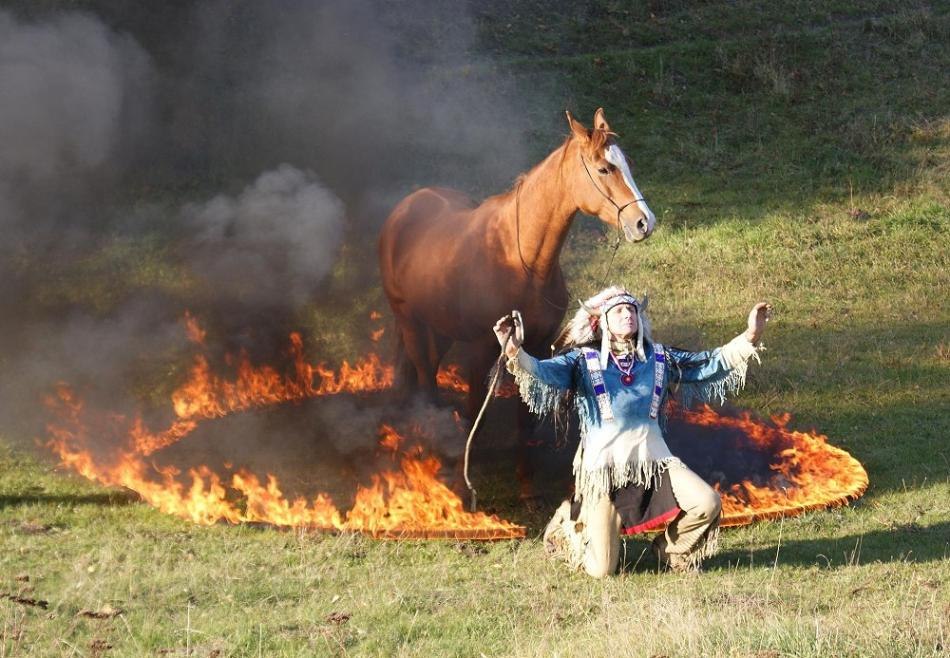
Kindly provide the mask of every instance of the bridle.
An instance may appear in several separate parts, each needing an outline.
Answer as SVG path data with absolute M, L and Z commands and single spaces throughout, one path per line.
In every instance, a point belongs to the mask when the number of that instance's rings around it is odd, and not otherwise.
M 580 159 L 586 173 L 592 184 L 601 196 L 617 209 L 617 218 L 616 222 L 617 230 L 616 238 L 613 246 L 610 258 L 601 283 L 600 288 L 605 286 L 617 252 L 622 241 L 623 231 L 621 227 L 621 215 L 624 209 L 630 205 L 640 202 L 647 203 L 644 197 L 637 197 L 622 206 L 618 205 L 607 193 L 602 190 L 593 177 L 585 160 L 583 154 L 579 154 Z
M 636 197 L 626 204 L 620 206 L 606 193 L 598 185 L 590 172 L 588 165 L 582 154 L 579 154 L 579 157 L 586 173 L 595 189 L 612 205 L 617 209 L 617 227 L 619 232 L 621 227 L 620 216 L 625 208 L 633 204 L 641 201 L 645 203 L 646 201 L 644 197 Z
M 623 230 L 621 226 L 621 213 L 630 205 L 640 202 L 646 202 L 645 197 L 637 197 L 622 206 L 616 203 L 610 195 L 603 191 L 593 178 L 583 154 L 579 154 L 580 161 L 592 184 L 601 196 L 617 209 L 617 217 L 616 221 L 617 231 L 611 254 L 600 287 L 604 287 L 623 237 Z M 527 273 L 537 276 L 537 272 L 528 265 L 523 256 L 520 241 L 520 182 L 515 197 L 516 240 L 518 253 L 523 270 Z M 565 311 L 568 307 L 555 303 L 542 294 L 542 299 L 557 310 Z

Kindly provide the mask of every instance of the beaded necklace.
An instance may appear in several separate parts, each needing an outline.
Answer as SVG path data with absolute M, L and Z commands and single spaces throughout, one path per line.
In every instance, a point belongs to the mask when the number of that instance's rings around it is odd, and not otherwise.
M 627 386 L 632 386 L 635 377 L 631 374 L 636 362 L 632 354 L 625 354 L 618 357 L 612 351 L 610 355 L 615 364 L 621 372 L 621 383 Z M 626 367 L 622 365 L 626 363 Z

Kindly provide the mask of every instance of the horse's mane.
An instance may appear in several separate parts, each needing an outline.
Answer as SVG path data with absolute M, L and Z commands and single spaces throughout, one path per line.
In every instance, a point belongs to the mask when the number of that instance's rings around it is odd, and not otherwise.
M 549 155 L 530 169 L 516 176 L 510 188 L 504 192 L 498 195 L 498 197 L 506 199 L 516 194 L 523 185 L 526 180 L 548 160 Z M 567 135 L 561 145 L 551 153 L 560 152 L 560 158 L 558 164 L 559 168 L 562 165 L 566 157 L 567 151 L 566 147 L 572 136 Z
M 520 173 L 514 180 L 511 187 L 506 191 L 498 196 L 507 198 L 518 192 L 528 177 L 541 167 L 548 159 L 547 157 L 527 171 Z M 602 129 L 589 130 L 592 147 L 595 151 L 606 145 L 616 133 L 608 132 Z M 573 136 L 569 134 L 564 139 L 560 146 L 551 153 L 560 152 L 558 167 L 562 166 L 567 156 L 567 146 Z

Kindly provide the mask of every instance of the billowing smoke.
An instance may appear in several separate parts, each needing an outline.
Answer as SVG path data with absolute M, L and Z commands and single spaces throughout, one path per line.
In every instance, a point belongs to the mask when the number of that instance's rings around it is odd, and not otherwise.
M 171 66 L 181 78 L 174 88 L 175 102 L 169 110 L 173 147 L 192 164 L 227 165 L 248 175 L 285 161 L 313 171 L 351 205 L 350 209 L 377 225 L 384 217 L 366 218 L 363 214 L 382 213 L 413 184 L 446 184 L 481 193 L 508 184 L 525 163 L 523 135 L 527 127 L 511 102 L 524 94 L 514 81 L 488 71 L 489 62 L 472 55 L 474 27 L 464 5 L 427 0 L 395 3 L 369 0 L 282 3 L 279 10 L 265 3 L 217 1 L 198 5 L 189 23 L 191 42 L 172 58 Z
M 288 165 L 282 165 L 278 169 L 264 173 L 236 197 L 220 195 L 206 203 L 188 205 L 183 211 L 184 221 L 195 234 L 188 249 L 190 263 L 214 296 L 238 299 L 249 305 L 269 306 L 276 300 L 301 305 L 308 301 L 316 284 L 320 283 L 331 268 L 342 237 L 343 206 L 339 199 L 310 175 Z
M 4 429 L 19 439 L 36 417 L 42 394 L 60 378 L 97 382 L 101 389 L 111 388 L 120 399 L 128 381 L 122 378 L 142 354 L 141 332 L 146 323 L 154 346 L 159 347 L 168 335 L 159 328 L 165 314 L 149 303 L 137 303 L 131 312 L 123 310 L 106 320 L 96 319 L 88 310 L 42 318 L 40 281 L 52 266 L 73 254 L 94 248 L 99 211 L 110 206 L 122 168 L 145 133 L 152 72 L 148 55 L 131 37 L 113 32 L 94 17 L 72 13 L 56 15 L 39 22 L 20 20 L 0 11 L 0 89 L 4 90 L 0 113 L 0 224 L 6 252 L 0 263 L 0 310 L 3 314 L 0 357 L 6 375 L 0 401 Z
M 75 215 L 76 205 L 95 204 L 105 185 L 116 175 L 145 129 L 151 82 L 151 66 L 147 53 L 130 37 L 113 32 L 93 17 L 73 13 L 54 16 L 42 23 L 20 22 L 7 13 L 0 11 L 0 89 L 4 90 L 0 113 L 0 228 L 14 244 L 24 239 L 31 248 L 37 236 L 53 241 L 45 232 L 84 233 L 88 217 Z
M 394 3 L 372 0 L 273 3 L 217 0 L 126 5 L 90 0 L 79 13 L 66 1 L 0 11 L 0 223 L 6 247 L 0 266 L 0 367 L 6 375 L 0 393 L 0 434 L 27 441 L 43 434 L 42 396 L 58 381 L 69 382 L 89 401 L 127 414 L 159 403 L 183 379 L 189 346 L 181 329 L 181 315 L 189 308 L 218 331 L 216 337 L 254 352 L 257 342 L 278 353 L 300 312 L 322 296 L 344 245 L 363 265 L 348 286 L 376 286 L 375 235 L 392 205 L 417 185 L 442 184 L 477 195 L 501 190 L 527 163 L 523 138 L 530 126 L 517 106 L 522 86 L 477 53 L 476 27 L 465 9 L 430 0 Z M 339 423 L 350 410 L 341 402 L 324 410 L 319 424 Z M 413 409 L 432 427 L 455 423 L 445 412 Z M 308 355 L 314 360 L 338 361 L 336 354 Z M 379 420 L 376 413 L 362 413 L 366 426 Z

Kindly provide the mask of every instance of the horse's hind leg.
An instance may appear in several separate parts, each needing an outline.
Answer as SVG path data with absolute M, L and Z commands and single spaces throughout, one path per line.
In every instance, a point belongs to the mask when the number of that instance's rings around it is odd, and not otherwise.
M 403 336 L 403 332 L 401 323 L 397 319 L 396 326 L 395 382 L 398 391 L 409 392 L 415 390 L 416 386 L 417 378 L 415 366 L 409 357 L 406 350 Z
M 453 339 L 434 332 L 430 332 L 429 355 L 429 363 L 436 374 L 440 365 L 444 357 L 451 347 L 453 343 Z
M 436 387 L 436 378 L 437 362 L 433 365 L 433 336 L 431 330 L 421 322 L 408 318 L 398 318 L 397 323 L 399 328 L 403 359 L 400 369 L 400 375 L 405 378 L 403 382 L 408 390 L 421 392 L 426 396 L 434 398 Z

